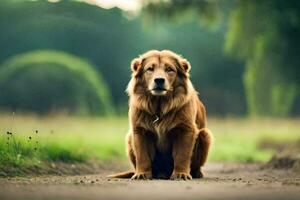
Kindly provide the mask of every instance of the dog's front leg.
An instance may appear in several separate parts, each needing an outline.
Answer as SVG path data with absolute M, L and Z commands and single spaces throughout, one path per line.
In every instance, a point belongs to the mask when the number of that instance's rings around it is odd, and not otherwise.
M 195 132 L 193 128 L 185 127 L 179 127 L 172 131 L 173 148 L 172 152 L 174 161 L 174 169 L 172 174 L 171 177 L 172 180 L 185 180 L 192 179 L 190 172 L 191 159 L 194 145 L 195 143 Z
M 138 128 L 133 131 L 133 137 L 134 147 L 133 147 L 136 159 L 136 166 L 135 173 L 131 179 L 151 179 L 152 177 L 151 158 L 154 154 L 154 150 L 152 145 L 151 138 L 149 138 L 149 133 L 147 133 L 144 129 Z

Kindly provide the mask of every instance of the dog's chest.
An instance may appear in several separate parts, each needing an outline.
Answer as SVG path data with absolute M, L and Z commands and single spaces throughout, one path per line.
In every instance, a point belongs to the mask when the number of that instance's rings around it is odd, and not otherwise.
M 170 137 L 170 130 L 175 127 L 174 126 L 172 123 L 166 123 L 166 121 L 160 120 L 156 121 L 158 122 L 153 123 L 153 132 L 155 133 L 157 140 L 156 144 L 159 150 L 164 151 L 168 148 L 170 142 L 169 139 L 170 141 L 169 135 Z
M 152 121 L 151 127 L 155 133 L 156 133 L 158 137 L 162 137 L 166 135 L 168 131 L 170 131 L 172 128 L 172 124 L 170 119 L 168 118 L 156 117 L 153 122 Z
M 154 131 L 158 137 L 164 137 L 162 136 L 166 135 L 167 129 L 167 127 L 166 127 L 161 123 L 158 121 L 153 123 L 153 127 Z
M 174 118 L 174 115 L 170 115 L 157 118 L 157 117 L 152 116 L 148 115 L 148 116 L 144 118 L 141 120 L 144 128 L 153 134 L 155 134 L 154 135 L 156 139 L 156 147 L 157 147 L 159 151 L 163 152 L 164 151 L 168 148 L 170 143 L 171 143 L 170 138 L 171 131 L 176 125 Z

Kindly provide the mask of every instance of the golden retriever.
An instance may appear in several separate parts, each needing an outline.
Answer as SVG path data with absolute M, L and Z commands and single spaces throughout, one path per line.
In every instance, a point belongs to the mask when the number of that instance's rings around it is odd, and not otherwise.
M 206 127 L 206 112 L 203 103 L 199 100 L 198 95 L 189 78 L 190 63 L 185 59 L 173 52 L 168 50 L 151 50 L 134 59 L 131 64 L 132 76 L 127 88 L 127 92 L 129 96 L 129 113 L 130 129 L 126 137 L 127 153 L 134 168 L 134 172 L 126 172 L 113 175 L 109 177 L 140 179 L 145 179 L 160 178 L 176 180 L 185 180 L 204 177 L 201 168 L 206 161 L 211 144 L 212 138 L 210 131 Z

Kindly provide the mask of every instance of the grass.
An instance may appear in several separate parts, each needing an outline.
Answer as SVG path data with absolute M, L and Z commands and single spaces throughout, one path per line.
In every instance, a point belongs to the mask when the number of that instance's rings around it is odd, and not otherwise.
M 300 140 L 299 128 L 300 128 L 300 119 L 232 119 L 220 120 L 214 119 L 210 121 L 209 125 L 215 137 L 215 141 L 210 158 L 217 161 L 239 161 L 248 162 L 255 161 L 266 162 L 276 153 L 276 149 L 262 149 L 261 147 L 263 143 L 267 141 L 272 142 L 276 142 L 280 144 L 287 143 L 292 143 Z
M 124 138 L 128 128 L 128 121 L 126 117 L 114 118 L 82 118 L 58 116 L 54 116 L 40 117 L 32 115 L 22 115 L 2 114 L 0 117 L 0 166 L 23 166 L 38 165 L 44 161 L 83 162 L 93 159 L 107 160 L 114 159 L 126 159 Z M 273 141 L 286 142 L 300 140 L 299 130 L 300 128 L 300 119 L 217 119 L 213 118 L 209 120 L 209 127 L 212 131 L 214 135 L 214 144 L 210 156 L 210 160 L 217 161 L 241 161 L 245 162 L 254 161 L 267 161 L 275 153 L 275 149 L 261 149 L 260 144 L 264 141 Z

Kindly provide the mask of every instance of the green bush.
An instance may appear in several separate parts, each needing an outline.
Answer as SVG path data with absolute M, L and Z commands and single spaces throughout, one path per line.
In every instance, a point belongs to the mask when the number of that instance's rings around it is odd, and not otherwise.
M 111 96 L 104 81 L 99 74 L 94 70 L 94 66 L 78 57 L 63 52 L 51 50 L 38 50 L 15 56 L 7 60 L 0 68 L 0 107 L 7 110 L 30 111 L 41 113 L 58 112 L 64 112 L 70 114 L 83 114 L 104 115 L 113 112 L 113 108 L 111 104 Z
M 255 61 L 257 60 L 252 61 L 247 64 L 244 79 L 245 88 L 247 96 L 247 101 L 250 114 L 256 116 L 274 116 L 281 117 L 290 115 L 292 111 L 294 102 L 296 98 L 299 93 L 296 85 L 288 82 L 284 80 L 280 73 L 269 63 L 266 58 L 264 61 Z
M 291 115 L 294 103 L 299 93 L 297 83 L 292 79 L 284 75 L 281 68 L 287 64 L 284 58 L 280 54 L 272 52 L 272 49 L 281 49 L 281 44 L 277 44 L 276 42 L 279 36 L 275 33 L 269 33 L 271 34 L 258 37 L 256 41 L 256 50 L 252 59 L 248 59 L 246 63 L 246 68 L 244 78 L 245 91 L 247 96 L 247 101 L 250 115 L 271 116 L 283 117 Z
M 297 101 L 300 97 L 299 88 L 300 84 L 299 73 L 299 52 L 300 50 L 299 45 L 294 45 L 299 43 L 299 37 L 294 36 L 300 33 L 300 25 L 299 21 L 295 22 L 295 16 L 299 17 L 300 7 L 297 0 L 292 2 L 288 1 L 275 0 L 271 1 L 260 1 L 244 0 L 235 4 L 230 14 L 225 47 L 226 51 L 235 57 L 240 59 L 246 64 L 246 68 L 244 76 L 245 93 L 247 100 L 249 112 L 251 115 L 280 117 L 296 115 L 300 112 Z

